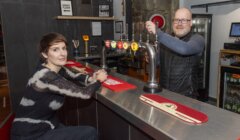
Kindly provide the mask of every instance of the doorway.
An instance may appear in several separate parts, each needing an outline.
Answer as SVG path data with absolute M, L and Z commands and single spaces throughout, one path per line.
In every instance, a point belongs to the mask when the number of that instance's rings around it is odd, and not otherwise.
M 10 115 L 11 111 L 10 94 L 8 79 L 7 68 L 6 61 L 4 44 L 3 37 L 4 34 L 2 28 L 2 24 L 1 15 L 0 18 L 0 126 L 9 115 Z

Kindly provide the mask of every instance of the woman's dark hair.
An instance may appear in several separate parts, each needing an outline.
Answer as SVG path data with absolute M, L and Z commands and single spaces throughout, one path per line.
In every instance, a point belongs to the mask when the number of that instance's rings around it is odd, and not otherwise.
M 42 53 L 47 53 L 50 47 L 51 46 L 55 44 L 55 43 L 64 42 L 67 46 L 67 41 L 65 37 L 61 34 L 53 32 L 51 33 L 47 33 L 49 34 L 44 35 L 40 41 L 39 51 L 40 53 L 40 57 L 43 62 L 45 62 L 45 58 L 42 55 Z

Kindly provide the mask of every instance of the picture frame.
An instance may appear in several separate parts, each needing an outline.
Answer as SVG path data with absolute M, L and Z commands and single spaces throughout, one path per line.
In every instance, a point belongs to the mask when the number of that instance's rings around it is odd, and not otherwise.
M 97 21 L 93 21 L 92 23 L 91 21 L 92 31 L 92 36 L 102 36 L 102 27 L 101 22 Z
M 72 7 L 72 1 L 70 0 L 60 0 L 61 14 L 63 16 L 73 16 Z
M 115 21 L 115 33 L 123 33 L 123 21 Z
M 99 17 L 109 17 L 110 15 L 110 6 L 106 4 L 102 4 L 104 5 L 99 5 Z

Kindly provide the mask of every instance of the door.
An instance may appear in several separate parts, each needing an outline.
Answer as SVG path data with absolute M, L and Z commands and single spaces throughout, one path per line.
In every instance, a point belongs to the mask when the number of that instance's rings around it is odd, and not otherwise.
M 220 107 L 227 110 L 238 113 L 240 114 L 240 69 L 231 67 L 223 67 L 222 65 L 221 69 L 220 84 L 219 107 Z
M 211 36 L 211 29 L 212 15 L 210 14 L 193 14 L 193 22 L 192 31 L 193 33 L 197 33 L 203 36 L 205 40 L 205 47 L 204 52 L 202 56 L 198 74 L 199 78 L 199 84 L 198 82 L 199 87 L 198 91 L 200 95 L 199 96 L 199 100 L 203 101 L 207 101 L 208 100 L 209 92 L 209 74 L 210 62 Z
M 6 118 L 10 115 L 11 111 L 10 97 L 9 93 L 10 93 L 9 89 L 8 78 L 6 62 L 5 56 L 5 52 L 3 38 L 2 24 L 1 19 L 1 15 L 0 18 L 0 129 L 2 125 L 5 122 Z

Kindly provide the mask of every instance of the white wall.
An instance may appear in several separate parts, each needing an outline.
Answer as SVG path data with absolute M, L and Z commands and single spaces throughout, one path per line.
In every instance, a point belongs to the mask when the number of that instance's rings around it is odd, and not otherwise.
M 208 12 L 209 14 L 213 14 L 212 23 L 212 29 L 211 44 L 210 73 L 210 82 L 209 80 L 210 85 L 209 94 L 210 92 L 210 97 L 215 98 L 217 98 L 217 88 L 218 78 L 217 80 L 218 74 L 218 63 L 219 53 L 220 49 L 223 49 L 223 44 L 226 42 L 231 42 L 235 41 L 231 38 L 229 38 L 229 32 L 231 24 L 231 22 L 240 22 L 240 14 L 239 16 L 240 10 L 240 4 L 228 4 L 224 5 L 208 7 Z M 180 0 L 182 1 L 180 7 L 189 7 L 189 9 L 191 5 L 208 3 L 217 2 L 217 0 Z M 195 8 L 191 10 L 194 13 L 206 13 L 206 9 L 204 8 Z

